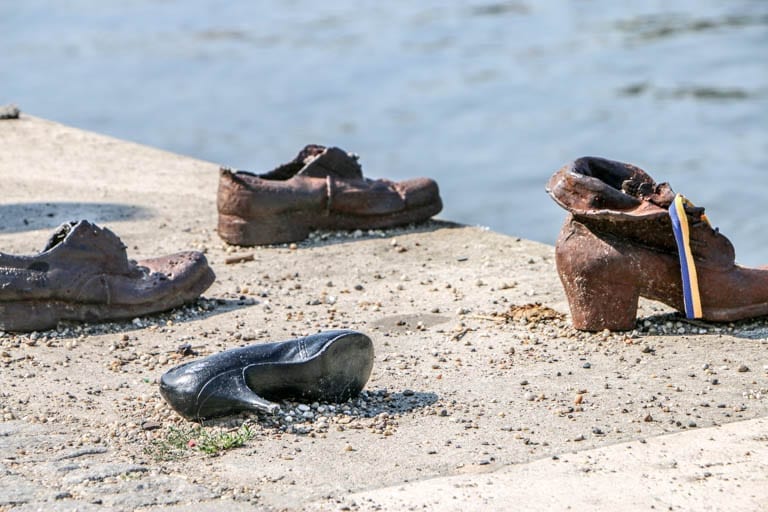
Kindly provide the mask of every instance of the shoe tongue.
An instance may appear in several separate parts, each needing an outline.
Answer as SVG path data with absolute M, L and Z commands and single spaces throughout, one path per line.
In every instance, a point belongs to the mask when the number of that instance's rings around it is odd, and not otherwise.
M 670 206 L 676 195 L 668 183 L 655 184 L 649 177 L 642 175 L 636 175 L 629 179 L 625 180 L 621 183 L 621 189 L 624 193 L 642 201 L 647 201 L 665 209 Z
M 674 200 L 676 194 L 668 183 L 657 184 L 653 192 L 648 198 L 648 200 L 663 208 L 668 208 Z
M 321 178 L 329 176 L 346 179 L 363 179 L 362 168 L 358 161 L 358 157 L 337 147 L 329 147 L 317 156 L 309 156 L 304 160 L 305 165 L 296 175 L 303 176 Z
M 74 221 L 61 225 L 51 236 L 42 252 L 46 252 L 55 248 L 59 250 L 72 251 L 72 263 L 79 261 L 93 261 L 94 264 L 107 271 L 115 273 L 130 273 L 133 268 L 127 257 L 126 247 L 114 233 L 108 229 L 99 227 L 87 221 Z

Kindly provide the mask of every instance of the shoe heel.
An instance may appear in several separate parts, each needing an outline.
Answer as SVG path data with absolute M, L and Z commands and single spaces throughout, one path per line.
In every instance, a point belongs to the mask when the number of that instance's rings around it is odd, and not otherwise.
M 266 245 L 294 242 L 302 240 L 308 237 L 310 229 L 292 215 L 275 215 L 267 218 L 247 220 L 233 215 L 219 214 L 218 231 L 221 238 L 230 244 L 243 246 Z
M 569 230 L 571 236 L 561 237 L 556 246 L 556 265 L 569 305 L 573 325 L 576 329 L 588 331 L 600 331 L 606 329 L 614 331 L 623 331 L 635 329 L 636 323 L 640 286 L 627 258 L 610 245 L 593 236 L 587 241 L 582 238 L 578 243 L 574 243 L 581 235 L 575 235 Z
M 343 402 L 358 395 L 366 384 L 372 371 L 374 357 L 372 341 L 367 336 L 357 333 L 352 333 L 337 340 L 322 356 L 320 363 L 323 369 L 317 380 L 317 385 L 323 399 L 338 402 Z

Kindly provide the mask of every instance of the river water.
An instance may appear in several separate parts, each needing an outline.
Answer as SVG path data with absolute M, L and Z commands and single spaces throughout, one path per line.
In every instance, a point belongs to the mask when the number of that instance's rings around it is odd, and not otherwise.
M 291 158 L 306 143 L 332 144 L 359 153 L 367 176 L 398 179 L 422 175 L 437 179 L 446 205 L 441 217 L 548 243 L 554 243 L 565 213 L 544 194 L 545 181 L 563 163 L 583 155 L 597 155 L 635 163 L 706 209 L 710 218 L 734 243 L 740 263 L 768 263 L 768 186 L 768 3 L 764 0 L 692 0 L 625 2 L 610 0 L 511 0 L 327 1 L 79 0 L 0 0 L 0 104 L 14 102 L 27 113 L 231 166 L 262 171 Z

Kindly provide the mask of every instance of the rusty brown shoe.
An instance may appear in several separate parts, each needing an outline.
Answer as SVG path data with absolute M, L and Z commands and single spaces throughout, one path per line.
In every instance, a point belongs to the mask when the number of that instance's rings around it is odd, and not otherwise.
M 667 183 L 657 183 L 643 170 L 633 165 L 594 157 L 583 157 L 565 166 L 553 175 L 547 185 L 547 191 L 555 201 L 569 212 L 556 244 L 556 266 L 568 300 L 574 327 L 584 330 L 629 330 L 635 327 L 639 296 L 662 302 L 693 318 L 715 321 L 732 321 L 768 314 L 768 268 L 748 268 L 735 264 L 735 251 L 730 241 L 710 225 L 703 208 L 694 206 L 675 193 Z M 687 238 L 679 240 L 679 221 L 686 225 Z
M 399 182 L 365 179 L 357 157 L 338 148 L 309 145 L 304 148 L 294 160 L 264 174 L 259 175 L 244 171 L 221 170 L 217 201 L 219 217 L 218 232 L 222 239 L 231 244 L 248 246 L 298 241 L 307 237 L 311 229 L 373 229 L 391 227 L 425 220 L 441 211 L 442 205 L 436 181 L 426 178 L 418 178 Z
M 126 247 L 113 232 L 84 220 L 61 225 L 51 237 L 41 253 L 30 256 L 19 256 L 0 253 L 0 330 L 13 331 L 28 331 L 50 329 L 62 320 L 97 322 L 130 318 L 173 308 L 194 300 L 213 283 L 215 277 L 203 254 L 198 252 L 185 252 L 136 262 L 127 258 Z

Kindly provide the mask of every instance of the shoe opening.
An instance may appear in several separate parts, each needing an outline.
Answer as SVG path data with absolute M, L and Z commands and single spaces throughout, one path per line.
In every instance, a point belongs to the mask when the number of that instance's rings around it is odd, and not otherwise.
M 314 144 L 309 144 L 303 148 L 293 160 L 287 163 L 280 165 L 274 169 L 266 173 L 259 175 L 260 178 L 269 180 L 284 181 L 293 177 L 303 169 L 308 164 L 314 160 L 326 150 L 325 146 Z
M 43 250 L 45 252 L 50 250 L 58 245 L 63 242 L 78 222 L 79 221 L 71 221 L 61 225 L 50 237 Z
M 609 186 L 633 196 L 639 197 L 653 192 L 655 184 L 651 178 L 638 168 L 629 164 L 596 157 L 584 157 L 574 161 L 572 172 L 595 178 Z

